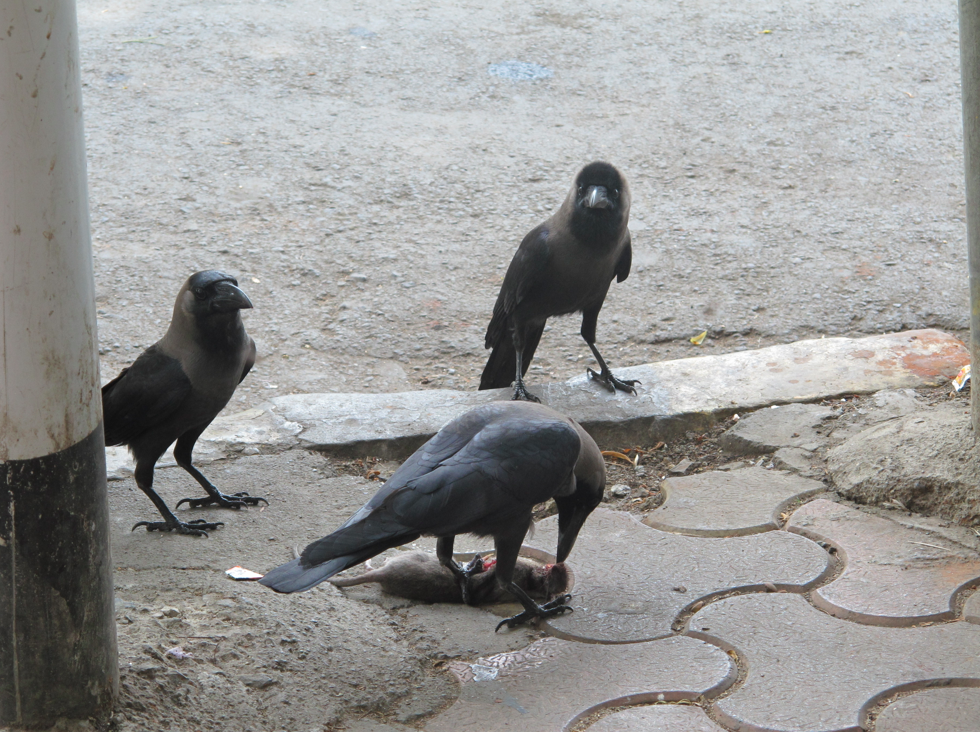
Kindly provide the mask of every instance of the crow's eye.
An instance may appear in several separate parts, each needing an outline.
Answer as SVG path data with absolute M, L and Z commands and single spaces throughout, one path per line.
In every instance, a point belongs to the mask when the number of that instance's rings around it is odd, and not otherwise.
M 620 194 L 620 190 L 618 189 L 614 189 L 613 192 L 613 196 L 616 198 L 618 198 Z
M 200 288 L 193 288 L 193 292 L 197 300 L 203 300 L 206 298 L 206 294 L 204 290 Z
M 584 189 L 583 186 L 579 185 L 577 190 L 580 195 L 582 194 Z

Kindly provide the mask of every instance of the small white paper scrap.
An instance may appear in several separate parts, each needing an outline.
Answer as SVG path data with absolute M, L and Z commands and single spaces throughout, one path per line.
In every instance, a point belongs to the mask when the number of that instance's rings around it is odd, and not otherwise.
M 241 567 L 242 566 L 236 566 L 225 571 L 227 575 L 236 580 L 255 580 L 260 579 L 263 575 Z

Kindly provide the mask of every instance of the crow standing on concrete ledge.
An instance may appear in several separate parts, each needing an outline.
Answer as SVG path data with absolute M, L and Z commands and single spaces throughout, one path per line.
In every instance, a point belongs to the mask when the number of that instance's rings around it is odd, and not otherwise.
M 184 534 L 208 536 L 206 531 L 224 525 L 200 520 L 181 522 L 152 488 L 155 462 L 175 440 L 174 459 L 209 493 L 207 498 L 181 499 L 192 507 L 214 504 L 229 509 L 266 500 L 243 493 L 228 496 L 221 493 L 192 464 L 192 451 L 196 440 L 228 402 L 236 388 L 255 363 L 256 347 L 243 326 L 240 310 L 254 307 L 233 276 L 212 270 L 195 273 L 184 284 L 177 297 L 170 327 L 162 339 L 142 353 L 135 362 L 102 388 L 102 395 L 106 445 L 127 445 L 136 460 L 135 479 L 140 489 L 149 497 L 165 520 L 158 522 L 139 521 L 132 529 L 145 525 L 149 531 L 174 531 Z
M 600 374 L 588 369 L 590 377 L 601 382 L 612 391 L 619 390 L 636 393 L 634 386 L 638 381 L 617 379 L 610 371 L 595 345 L 597 319 L 613 276 L 621 283 L 628 277 L 631 264 L 631 238 L 627 227 L 631 199 L 626 181 L 616 168 L 606 162 L 592 162 L 580 171 L 565 201 L 554 215 L 525 236 L 505 275 L 486 334 L 485 347 L 493 349 L 482 375 L 480 389 L 502 388 L 514 383 L 514 399 L 540 401 L 527 391 L 523 381 L 548 318 L 582 311 L 581 334 L 600 366 Z
M 467 577 L 478 569 L 473 566 L 462 567 L 452 558 L 455 535 L 465 533 L 494 537 L 497 583 L 517 597 L 526 611 L 499 624 L 514 627 L 533 618 L 554 616 L 568 611 L 569 594 L 540 606 L 512 580 L 522 541 L 531 524 L 533 506 L 554 497 L 558 508 L 559 533 L 556 562 L 565 561 L 586 518 L 601 501 L 605 484 L 605 465 L 596 443 L 576 422 L 544 406 L 518 402 L 495 402 L 474 409 L 449 423 L 410 457 L 389 479 L 381 490 L 337 531 L 307 546 L 299 558 L 272 570 L 259 582 L 279 592 L 303 591 L 390 548 L 413 541 L 422 535 L 437 536 L 437 558 L 455 574 L 467 603 L 471 602 Z

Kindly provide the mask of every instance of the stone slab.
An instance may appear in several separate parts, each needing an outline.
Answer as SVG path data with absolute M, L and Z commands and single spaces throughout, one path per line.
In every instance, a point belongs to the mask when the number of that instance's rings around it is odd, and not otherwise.
M 828 407 L 812 404 L 776 405 L 745 415 L 719 438 L 718 443 L 728 453 L 736 455 L 754 455 L 772 452 L 780 448 L 800 448 L 811 451 L 820 447 L 825 438 L 825 422 L 835 416 L 835 411 Z
M 877 392 L 856 409 L 849 419 L 842 420 L 834 426 L 833 440 L 836 444 L 868 427 L 894 418 L 907 416 L 929 409 L 928 400 L 919 397 L 914 389 L 891 389 Z
M 780 403 L 805 402 L 839 394 L 871 393 L 883 389 L 934 385 L 954 375 L 969 359 L 965 346 L 953 336 L 936 330 L 920 330 L 855 339 L 832 338 L 803 341 L 756 350 L 654 363 L 616 370 L 618 375 L 643 381 L 638 395 L 611 394 L 583 376 L 563 383 L 530 384 L 531 391 L 552 407 L 579 420 L 599 442 L 653 441 L 709 425 L 718 417 Z M 301 394 L 278 397 L 262 408 L 218 418 L 202 436 L 202 443 L 212 443 L 220 450 L 235 450 L 246 444 L 262 451 L 306 447 L 341 456 L 375 455 L 388 458 L 404 458 L 452 418 L 482 403 L 511 397 L 509 388 L 479 392 L 432 390 L 387 394 Z
M 460 697 L 453 706 L 425 724 L 427 732 L 493 732 L 508 730 L 552 732 L 569 728 L 581 717 L 603 707 L 656 701 L 661 694 L 665 700 L 692 699 L 710 690 L 719 692 L 734 680 L 734 668 L 728 656 L 717 647 L 688 637 L 676 636 L 654 642 L 620 645 L 576 643 L 554 638 L 545 638 L 520 651 L 479 659 L 473 663 L 450 663 L 450 668 L 461 682 Z
M 345 732 L 414 732 L 416 728 L 400 724 L 395 722 L 383 723 L 377 721 L 369 718 L 346 720 L 343 728 Z
M 598 508 L 583 527 L 568 562 L 575 576 L 572 605 L 574 612 L 547 621 L 553 633 L 565 638 L 602 642 L 629 642 L 668 636 L 680 610 L 709 595 L 736 588 L 750 588 L 765 592 L 767 583 L 778 589 L 797 589 L 818 581 L 828 569 L 828 554 L 815 543 L 800 536 L 783 531 L 728 538 L 692 537 L 663 532 L 645 526 L 629 514 Z M 557 541 L 557 516 L 540 521 L 534 535 L 525 542 L 544 551 L 553 551 Z
M 799 595 L 771 593 L 734 596 L 706 606 L 690 619 L 690 634 L 730 645 L 747 664 L 748 672 L 743 684 L 727 697 L 716 702 L 715 709 L 723 726 L 744 731 L 813 732 L 859 732 L 867 707 L 882 694 L 898 687 L 915 688 L 948 678 L 980 682 L 980 627 L 963 622 L 906 628 L 869 626 L 838 619 L 819 611 Z
M 963 688 L 926 689 L 899 699 L 885 708 L 878 718 L 875 728 L 877 732 L 977 732 L 980 728 L 980 688 Z
M 281 443 L 300 431 L 300 426 L 275 419 L 271 412 L 255 409 L 244 412 L 221 416 L 215 419 L 208 429 L 208 439 L 198 439 L 193 452 L 193 462 L 197 467 L 235 455 L 254 455 L 264 451 L 258 446 L 266 446 L 265 452 L 279 451 L 267 446 Z M 125 446 L 106 447 L 106 459 L 107 481 L 124 480 L 133 476 L 135 468 L 135 461 Z M 157 461 L 156 468 L 173 467 L 177 465 L 171 445 Z
M 828 472 L 841 494 L 862 503 L 878 505 L 897 500 L 912 511 L 936 515 L 968 525 L 980 524 L 980 460 L 971 426 L 968 406 L 960 401 L 937 404 L 909 416 L 891 419 L 863 430 L 829 451 L 827 455 Z
M 589 732 L 728 732 L 723 728 L 712 721 L 701 708 L 694 706 L 686 706 L 666 704 L 635 707 L 607 715 L 598 722 L 588 728 Z
M 936 620 L 951 619 L 953 615 L 951 601 L 957 589 L 972 581 L 980 581 L 980 559 L 977 554 L 930 534 L 903 526 L 884 517 L 876 516 L 824 499 L 818 499 L 799 508 L 792 517 L 788 526 L 809 536 L 829 540 L 843 551 L 839 556 L 845 563 L 843 573 L 831 583 L 814 591 L 812 600 L 821 608 L 838 617 L 883 625 L 905 625 L 929 619 Z
M 786 447 L 778 449 L 773 456 L 772 463 L 776 468 L 797 473 L 806 477 L 818 477 L 822 472 L 821 468 L 814 467 L 816 453 L 799 448 Z
M 895 390 L 884 390 L 874 394 L 871 400 L 872 407 L 866 411 L 858 411 L 868 419 L 876 421 L 884 421 L 888 419 L 910 415 L 920 411 L 924 405 L 923 401 L 913 389 L 899 389 Z
M 235 453 L 248 446 L 255 446 L 259 448 L 266 446 L 272 447 L 293 444 L 294 440 L 304 429 L 304 425 L 286 418 L 276 412 L 273 403 L 264 403 L 258 407 L 241 412 L 219 415 L 209 426 L 197 444 L 211 444 L 217 449 Z
M 758 533 L 779 528 L 778 518 L 781 508 L 789 502 L 825 491 L 825 486 L 819 482 L 781 471 L 751 467 L 732 471 L 711 471 L 685 477 L 669 478 L 662 482 L 661 487 L 665 497 L 664 503 L 644 517 L 643 524 L 664 531 L 695 536 L 732 536 Z

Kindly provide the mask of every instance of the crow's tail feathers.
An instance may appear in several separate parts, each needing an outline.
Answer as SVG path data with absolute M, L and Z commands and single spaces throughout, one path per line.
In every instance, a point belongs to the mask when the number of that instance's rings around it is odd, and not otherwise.
M 514 382 L 516 371 L 516 354 L 510 334 L 506 332 L 493 347 L 489 358 L 482 374 L 479 390 L 508 387 Z M 544 323 L 539 326 L 533 326 L 528 328 L 525 333 L 525 342 L 522 354 L 522 377 L 526 374 L 534 355 L 544 329 Z
M 305 566 L 301 557 L 275 568 L 260 579 L 259 583 L 281 593 L 290 593 L 308 590 L 344 570 L 368 559 L 380 552 L 371 552 L 339 557 L 317 565 Z
M 395 521 L 376 520 L 369 515 L 366 519 L 356 520 L 357 516 L 335 532 L 308 545 L 297 559 L 276 567 L 258 581 L 278 592 L 289 593 L 308 590 L 342 571 L 373 557 L 390 548 L 413 541 L 419 537 L 420 533 L 410 531 Z
M 510 338 L 506 337 L 493 347 L 482 374 L 479 389 L 484 390 L 496 388 L 504 388 L 510 386 L 514 380 L 515 372 L 515 351 Z

